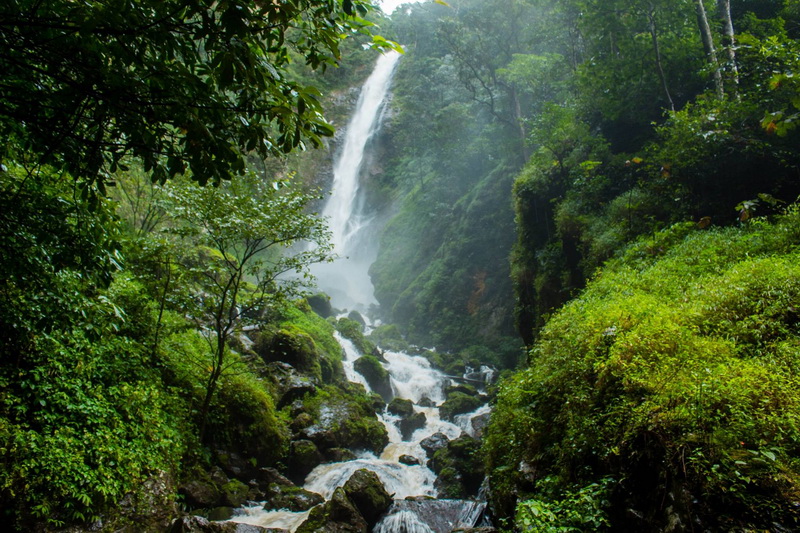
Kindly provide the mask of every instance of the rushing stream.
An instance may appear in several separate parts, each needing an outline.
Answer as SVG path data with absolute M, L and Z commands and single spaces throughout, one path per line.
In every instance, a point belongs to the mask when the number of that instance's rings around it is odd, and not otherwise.
M 379 456 L 363 451 L 355 460 L 318 465 L 306 478 L 303 487 L 327 499 L 359 469 L 366 468 L 376 473 L 389 493 L 394 495 L 395 502 L 373 531 L 380 532 L 449 532 L 452 528 L 474 526 L 486 504 L 473 501 L 404 499 L 417 496 L 436 497 L 435 474 L 425 465 L 428 458 L 420 442 L 439 432 L 451 440 L 465 433 L 473 435 L 472 418 L 488 413 L 488 405 L 472 413 L 457 416 L 454 423 L 440 419 L 438 405 L 445 401 L 445 389 L 451 379 L 432 367 L 426 358 L 398 352 L 385 352 L 383 364 L 390 376 L 393 396 L 413 401 L 415 412 L 425 413 L 425 424 L 404 439 L 397 416 L 384 412 L 379 415 L 388 432 L 390 442 Z M 364 153 L 371 137 L 379 128 L 398 54 L 391 52 L 380 57 L 372 74 L 364 84 L 353 116 L 347 127 L 344 143 L 334 167 L 333 191 L 323 213 L 329 219 L 335 248 L 341 259 L 314 271 L 321 289 L 330 295 L 335 307 L 365 310 L 375 303 L 367 270 L 374 257 L 374 236 L 370 244 L 369 224 L 371 220 L 365 207 L 359 184 Z M 232 521 L 294 531 L 308 517 L 308 512 L 266 511 L 259 505 L 238 510 Z M 361 355 L 351 341 L 337 335 L 345 355 L 343 363 L 347 379 L 371 390 L 365 378 L 354 370 L 354 363 Z M 476 382 L 489 381 L 491 370 L 482 369 L 466 377 Z

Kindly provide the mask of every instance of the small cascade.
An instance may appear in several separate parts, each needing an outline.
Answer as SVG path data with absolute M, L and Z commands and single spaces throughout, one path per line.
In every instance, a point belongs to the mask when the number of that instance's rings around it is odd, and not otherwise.
M 473 527 L 478 524 L 486 507 L 486 503 L 464 500 L 399 500 L 394 502 L 391 508 L 374 529 L 374 533 L 450 533 L 453 529 Z

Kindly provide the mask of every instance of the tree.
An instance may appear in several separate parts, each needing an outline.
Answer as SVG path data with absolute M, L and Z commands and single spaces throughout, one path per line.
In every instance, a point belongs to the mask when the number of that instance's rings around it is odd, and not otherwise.
M 206 338 L 209 346 L 208 371 L 204 397 L 199 411 L 200 437 L 202 441 L 211 404 L 219 381 L 228 363 L 229 343 L 247 322 L 258 322 L 271 305 L 275 305 L 297 294 L 304 281 L 310 277 L 306 270 L 307 265 L 327 260 L 332 249 L 328 242 L 329 234 L 323 221 L 314 213 L 307 212 L 307 206 L 312 197 L 284 181 L 267 183 L 252 174 L 216 188 L 196 186 L 182 182 L 171 185 L 167 191 L 169 211 L 173 214 L 175 225 L 171 231 L 178 239 L 176 250 L 178 261 L 187 272 L 195 305 L 189 308 L 188 315 L 195 320 Z M 292 246 L 302 247 L 302 251 L 283 253 Z
M 157 182 L 188 171 L 195 181 L 219 183 L 245 171 L 245 154 L 254 152 L 263 157 L 289 152 L 309 141 L 316 146 L 334 131 L 322 116 L 318 92 L 285 76 L 291 55 L 300 56 L 312 69 L 323 68 L 339 59 L 339 42 L 351 31 L 365 31 L 372 24 L 361 18 L 372 6 L 365 0 L 287 0 L 275 3 L 252 0 L 222 0 L 214 3 L 195 0 L 117 0 L 74 2 L 67 0 L 11 0 L 0 6 L 0 111 L 0 133 L 6 141 L 0 161 L 19 160 L 35 165 L 45 163 L 73 174 L 88 190 L 95 186 L 100 191 L 127 154 L 142 159 L 145 171 Z M 393 46 L 376 36 L 375 47 Z

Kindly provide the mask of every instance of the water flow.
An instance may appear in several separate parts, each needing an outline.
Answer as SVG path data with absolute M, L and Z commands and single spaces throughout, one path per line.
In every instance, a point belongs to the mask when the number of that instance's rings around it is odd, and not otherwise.
M 380 56 L 372 73 L 363 86 L 353 115 L 346 128 L 344 142 L 334 165 L 334 175 L 331 194 L 323 210 L 323 214 L 328 220 L 335 252 L 341 257 L 333 263 L 319 265 L 311 270 L 317 278 L 320 289 L 330 295 L 335 306 L 365 311 L 376 302 L 368 272 L 369 267 L 376 257 L 377 249 L 374 232 L 370 231 L 374 216 L 365 211 L 362 190 L 360 183 L 365 152 L 369 140 L 379 128 L 394 70 L 400 55 L 392 51 Z

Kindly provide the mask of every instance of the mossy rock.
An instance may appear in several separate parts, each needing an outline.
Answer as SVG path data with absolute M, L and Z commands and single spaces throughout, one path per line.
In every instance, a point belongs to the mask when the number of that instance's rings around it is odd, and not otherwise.
M 307 519 L 298 528 L 295 533 L 365 533 L 369 532 L 369 526 L 354 504 L 348 497 L 344 489 L 340 486 L 334 492 L 330 500 L 312 509 Z
M 353 473 L 343 487 L 345 492 L 367 522 L 371 529 L 376 523 L 379 517 L 386 512 L 393 500 L 384 487 L 376 473 L 366 469 L 360 469 Z
M 253 347 L 254 351 L 267 363 L 278 361 L 287 363 L 300 372 L 311 375 L 317 378 L 321 378 L 320 355 L 312 338 L 295 327 L 289 326 L 273 332 L 265 331 L 258 335 Z
M 393 395 L 388 371 L 383 366 L 379 360 L 374 355 L 364 355 L 355 361 L 354 365 L 354 369 L 358 372 L 363 375 L 370 387 L 383 398 L 387 402 L 391 400 Z
M 346 338 L 353 342 L 355 346 L 361 354 L 368 355 L 376 353 L 377 349 L 375 345 L 364 336 L 363 332 L 364 328 L 363 324 L 349 318 L 339 318 L 335 325 L 337 330 Z
M 323 293 L 317 293 L 306 298 L 306 300 L 311 309 L 322 318 L 327 318 L 333 316 L 334 312 L 328 295 Z
M 403 336 L 398 326 L 393 324 L 387 324 L 376 327 L 366 338 L 382 349 L 386 350 L 404 352 L 409 351 L 410 346 Z
M 275 485 L 270 487 L 270 496 L 264 506 L 266 511 L 284 509 L 293 512 L 299 512 L 306 511 L 324 502 L 324 498 L 318 494 L 296 486 L 288 487 Z
M 249 488 L 247 485 L 236 479 L 232 479 L 221 487 L 222 502 L 224 506 L 233 507 L 241 507 L 247 499 Z
M 356 322 L 361 325 L 361 330 L 363 334 L 363 332 L 366 325 L 366 321 L 361 314 L 361 313 L 356 310 L 353 310 L 348 313 L 347 318 L 351 320 Z
M 464 383 L 455 382 L 445 388 L 446 397 L 455 392 L 459 392 L 467 395 L 474 396 L 478 396 L 478 391 L 476 387 L 470 384 Z
M 392 414 L 405 418 L 412 415 L 414 413 L 413 404 L 411 400 L 400 398 L 393 398 L 389 403 L 387 407 L 387 411 Z
M 305 478 L 313 469 L 325 460 L 316 445 L 311 440 L 297 440 L 291 442 L 290 446 L 288 478 L 297 483 L 303 482 Z
M 476 496 L 484 477 L 484 468 L 480 441 L 466 435 L 451 441 L 444 447 L 436 451 L 430 464 L 431 468 L 437 475 L 436 485 L 441 497 L 460 499 Z
M 471 412 L 483 405 L 482 400 L 476 397 L 465 394 L 461 392 L 454 392 L 448 396 L 446 401 L 440 407 L 440 415 L 442 419 L 452 421 L 457 415 Z
M 403 440 L 409 440 L 415 431 L 424 427 L 427 421 L 426 415 L 422 412 L 414 412 L 409 416 L 402 419 L 399 424 L 399 427 Z

